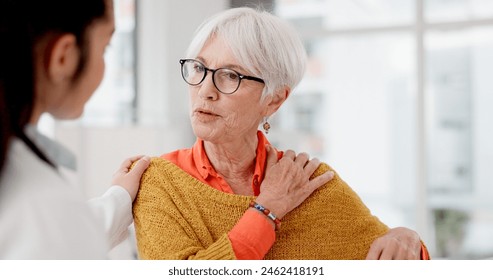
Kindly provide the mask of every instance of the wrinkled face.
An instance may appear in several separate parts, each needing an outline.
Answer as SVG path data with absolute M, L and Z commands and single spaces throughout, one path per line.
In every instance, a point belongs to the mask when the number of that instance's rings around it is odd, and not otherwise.
M 78 77 L 69 85 L 64 93 L 59 95 L 56 101 L 48 105 L 47 111 L 57 118 L 64 119 L 70 119 L 79 117 L 83 112 L 84 106 L 100 84 L 104 75 L 105 65 L 104 56 L 105 50 L 111 40 L 115 27 L 113 8 L 113 1 L 107 1 L 107 13 L 104 19 L 97 20 L 88 27 L 87 34 L 87 59 L 85 67 Z
M 265 84 L 250 80 L 242 80 L 240 86 L 237 91 L 232 94 L 228 95 L 219 92 L 212 82 L 212 73 L 209 71 L 203 82 L 196 86 L 189 86 L 191 109 L 191 121 L 193 130 L 196 136 L 206 141 L 218 144 L 230 142 L 247 137 L 256 137 L 257 126 L 265 114 L 266 106 L 265 102 L 260 102 L 264 85 Z M 198 55 L 196 59 L 202 62 L 209 69 L 228 68 L 236 71 L 244 75 L 253 75 L 241 67 L 241 62 L 235 59 L 228 45 L 219 37 L 215 36 L 208 41 Z

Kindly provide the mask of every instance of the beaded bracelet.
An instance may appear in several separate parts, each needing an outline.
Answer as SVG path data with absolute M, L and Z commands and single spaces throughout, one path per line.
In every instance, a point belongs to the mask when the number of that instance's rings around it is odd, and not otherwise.
M 281 221 L 277 218 L 275 214 L 274 214 L 269 210 L 263 206 L 259 204 L 254 201 L 251 201 L 249 206 L 259 211 L 265 215 L 274 222 L 275 226 L 275 230 L 278 231 L 280 228 Z

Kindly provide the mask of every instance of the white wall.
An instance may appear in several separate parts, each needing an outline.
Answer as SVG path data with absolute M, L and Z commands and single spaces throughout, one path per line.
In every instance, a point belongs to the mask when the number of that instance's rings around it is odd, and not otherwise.
M 208 17 L 224 9 L 228 6 L 229 1 L 225 0 L 204 1 L 186 0 L 163 1 L 159 0 L 138 1 L 138 27 L 137 31 L 138 51 L 138 63 L 137 67 L 138 83 L 138 114 L 141 124 L 159 124 L 179 128 L 184 126 L 189 128 L 188 111 L 188 93 L 186 84 L 182 80 L 178 60 L 182 58 L 193 35 L 198 26 Z

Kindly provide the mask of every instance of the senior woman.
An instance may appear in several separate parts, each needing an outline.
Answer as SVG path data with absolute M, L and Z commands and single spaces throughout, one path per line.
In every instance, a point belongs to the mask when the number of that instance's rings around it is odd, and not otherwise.
M 190 85 L 191 121 L 197 140 L 192 148 L 179 150 L 154 158 L 142 178 L 140 190 L 133 208 L 139 257 L 146 259 L 362 259 L 366 257 L 372 259 L 419 259 L 422 246 L 418 235 L 409 229 L 399 228 L 391 230 L 368 210 L 353 190 L 333 172 L 329 166 L 303 153 L 297 154 L 290 150 L 281 153 L 271 146 L 263 133 L 257 130 L 260 123 L 268 131 L 269 126 L 266 120 L 280 108 L 304 74 L 306 55 L 300 39 L 289 25 L 269 13 L 247 8 L 237 8 L 222 12 L 204 23 L 199 29 L 188 50 L 187 58 L 180 60 L 183 79 Z

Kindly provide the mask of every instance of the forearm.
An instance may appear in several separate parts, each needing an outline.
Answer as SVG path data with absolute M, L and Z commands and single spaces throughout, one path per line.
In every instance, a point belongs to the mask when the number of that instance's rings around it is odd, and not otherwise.
M 110 249 L 119 244 L 127 238 L 128 234 L 128 228 L 132 222 L 132 201 L 127 191 L 119 186 L 112 186 L 100 197 L 91 199 L 87 203 L 89 207 L 95 215 L 101 225 L 103 225 L 110 245 Z
M 242 260 L 258 260 L 263 259 L 274 243 L 275 241 L 275 233 L 272 225 L 264 216 L 264 215 L 253 209 L 248 209 L 238 222 L 228 234 L 230 240 L 237 259 Z

